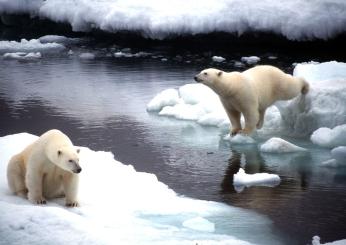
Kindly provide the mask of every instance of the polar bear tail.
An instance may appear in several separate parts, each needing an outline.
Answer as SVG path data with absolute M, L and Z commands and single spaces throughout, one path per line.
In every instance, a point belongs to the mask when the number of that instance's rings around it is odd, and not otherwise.
M 303 78 L 301 78 L 301 80 L 303 84 L 301 92 L 303 94 L 307 94 L 309 90 L 310 86 L 308 82 Z

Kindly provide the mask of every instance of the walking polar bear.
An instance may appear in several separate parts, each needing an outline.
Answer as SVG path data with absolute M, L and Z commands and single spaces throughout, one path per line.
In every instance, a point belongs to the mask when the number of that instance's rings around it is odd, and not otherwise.
M 65 196 L 66 202 L 66 206 L 74 207 L 78 205 L 77 195 L 79 178 L 78 174 L 82 170 L 79 164 L 79 150 L 76 149 L 69 138 L 59 130 L 54 129 L 48 131 L 42 135 L 34 142 L 28 146 L 21 152 L 15 155 L 10 159 L 7 170 L 8 183 L 12 192 L 27 199 L 36 204 L 46 204 L 46 198 L 55 198 Z
M 202 71 L 194 77 L 195 80 L 209 87 L 218 94 L 223 105 L 231 122 L 232 126 L 231 134 L 234 135 L 238 133 L 247 134 L 251 134 L 257 126 L 258 129 L 262 127 L 266 109 L 278 100 L 288 100 L 293 98 L 301 93 L 306 94 L 309 89 L 309 84 L 302 78 L 298 78 L 288 74 L 275 67 L 267 65 L 262 65 L 251 68 L 243 72 L 226 72 L 216 69 L 210 68 Z M 241 112 L 245 120 L 245 127 L 243 130 L 240 122 Z

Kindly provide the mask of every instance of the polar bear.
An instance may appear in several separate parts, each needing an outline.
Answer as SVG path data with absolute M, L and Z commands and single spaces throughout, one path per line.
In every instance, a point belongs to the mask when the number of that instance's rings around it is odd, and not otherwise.
M 12 192 L 27 199 L 36 204 L 46 204 L 45 198 L 55 198 L 65 196 L 66 202 L 66 206 L 74 207 L 78 206 L 77 195 L 79 178 L 78 174 L 82 170 L 79 164 L 79 150 L 74 147 L 70 139 L 65 134 L 58 130 L 54 129 L 48 131 L 39 137 L 38 139 L 28 146 L 21 152 L 15 155 L 10 159 L 7 170 L 7 177 L 9 186 Z
M 194 77 L 195 80 L 209 87 L 218 94 L 223 105 L 231 122 L 232 126 L 231 134 L 234 135 L 238 133 L 247 134 L 251 134 L 257 126 L 258 129 L 262 127 L 266 109 L 278 100 L 288 100 L 293 98 L 301 93 L 306 94 L 309 89 L 309 84 L 302 78 L 298 78 L 288 74 L 275 67 L 267 65 L 261 65 L 249 69 L 243 72 L 226 72 L 216 69 L 210 68 L 202 71 Z M 243 114 L 245 121 L 245 128 L 242 130 L 240 121 L 241 113 Z

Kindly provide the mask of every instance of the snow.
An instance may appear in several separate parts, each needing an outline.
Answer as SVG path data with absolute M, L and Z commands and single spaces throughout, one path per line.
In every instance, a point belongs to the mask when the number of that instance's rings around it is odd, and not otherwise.
M 346 146 L 346 124 L 345 124 L 334 127 L 333 129 L 327 128 L 326 127 L 320 128 L 313 132 L 311 136 L 311 141 L 315 144 L 320 145 L 318 146 L 332 148 L 338 146 Z
M 235 188 L 236 191 L 239 192 L 243 191 L 244 187 L 259 186 L 273 187 L 277 186 L 280 182 L 281 181 L 279 176 L 275 174 L 262 173 L 250 174 L 246 174 L 244 170 L 245 169 L 240 168 L 238 172 L 239 173 L 234 174 L 233 179 L 233 184 Z
M 26 52 L 25 53 L 33 52 L 50 53 L 58 53 L 61 51 L 65 49 L 65 48 L 66 47 L 61 44 L 55 43 L 41 43 L 39 40 L 35 39 L 27 40 L 22 38 L 20 42 L 14 41 L 0 41 L 0 54 L 3 53 Z
M 271 153 L 286 153 L 299 152 L 306 151 L 306 149 L 295 145 L 283 139 L 275 137 L 268 139 L 264 144 L 263 143 L 260 147 L 260 151 L 262 152 Z
M 95 59 L 95 54 L 87 52 L 85 53 L 81 53 L 79 56 L 80 59 L 86 60 L 90 60 Z
M 158 180 L 156 176 L 150 173 L 138 172 L 130 165 L 125 165 L 115 160 L 112 152 L 94 151 L 81 146 L 80 161 L 83 170 L 80 175 L 79 196 L 81 207 L 77 208 L 65 208 L 63 198 L 51 200 L 44 206 L 34 205 L 22 198 L 12 195 L 8 188 L 6 177 L 6 166 L 11 156 L 22 150 L 25 146 L 34 141 L 38 137 L 25 133 L 0 137 L 0 210 L 0 230 L 1 244 L 67 244 L 72 242 L 76 244 L 217 244 L 251 244 L 227 234 L 232 232 L 232 220 L 243 218 L 259 228 L 271 224 L 268 220 L 251 212 L 247 214 L 241 209 L 214 202 L 198 200 L 179 196 L 167 186 Z M 224 218 L 229 221 L 225 223 Z
M 248 57 L 243 57 L 242 56 L 241 61 L 248 64 L 249 65 L 254 65 L 256 64 L 261 60 L 260 57 L 254 56 L 250 56 Z
M 36 60 L 42 58 L 42 56 L 40 52 L 32 52 L 28 53 L 22 52 L 16 52 L 12 53 L 6 53 L 2 56 L 6 59 L 24 60 Z
M 157 95 L 148 103 L 147 107 L 147 111 L 151 111 L 149 112 L 156 111 L 160 111 L 163 107 L 168 106 L 176 105 L 180 100 L 179 96 L 179 92 L 175 89 L 167 89 L 161 92 Z
M 339 0 L 305 1 L 293 0 L 287 1 L 283 4 L 274 0 L 254 2 L 250 0 L 221 0 L 216 5 L 214 1 L 206 0 L 194 1 L 172 0 L 168 6 L 165 2 L 157 0 L 124 0 L 114 1 L 110 0 L 94 1 L 78 0 L 72 1 L 68 0 L 50 1 L 35 0 L 31 1 L 21 0 L 16 1 L 10 0 L 1 0 L 0 5 L 0 13 L 26 13 L 59 22 L 69 23 L 74 31 L 90 31 L 95 28 L 109 32 L 130 31 L 139 33 L 145 37 L 160 39 L 167 38 L 173 35 L 200 34 L 215 32 L 226 32 L 240 35 L 246 32 L 268 32 L 282 35 L 291 40 L 329 39 L 346 31 L 345 1 Z
M 226 59 L 220 56 L 213 56 L 212 59 L 214 62 L 222 62 L 226 60 Z

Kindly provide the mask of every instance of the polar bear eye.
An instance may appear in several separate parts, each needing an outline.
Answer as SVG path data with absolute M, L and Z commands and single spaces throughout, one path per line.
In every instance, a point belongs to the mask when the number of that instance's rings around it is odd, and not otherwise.
M 68 162 L 73 163 L 73 160 L 69 159 L 71 160 L 68 160 Z
M 206 72 L 203 73 L 205 76 L 209 74 Z

